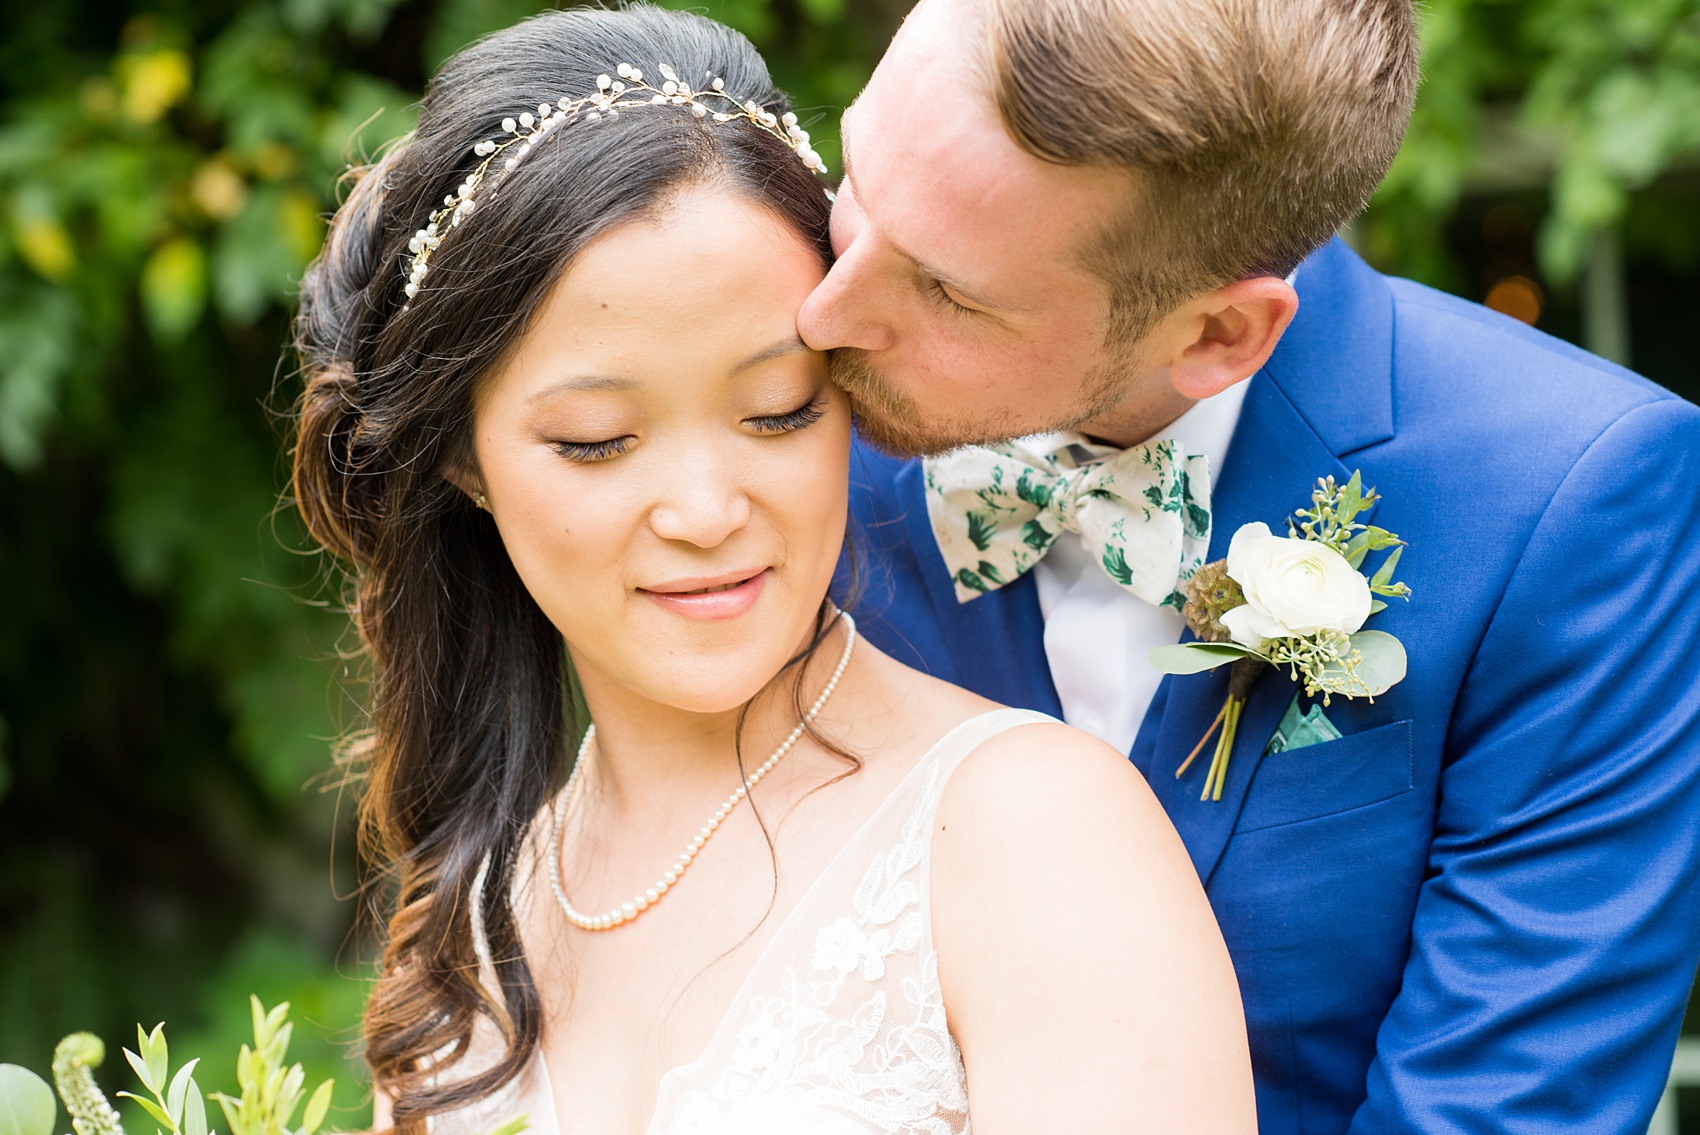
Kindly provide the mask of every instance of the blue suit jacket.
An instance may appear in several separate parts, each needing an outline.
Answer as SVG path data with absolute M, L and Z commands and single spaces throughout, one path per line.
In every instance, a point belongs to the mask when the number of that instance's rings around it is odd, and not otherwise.
M 1407 680 L 1374 702 L 1337 700 L 1327 712 L 1344 738 L 1264 757 L 1261 751 L 1296 690 L 1283 674 L 1265 673 L 1246 706 L 1222 801 L 1201 803 L 1202 759 L 1179 781 L 1174 771 L 1224 702 L 1227 671 L 1164 680 L 1130 755 L 1171 815 L 1204 882 L 1242 982 L 1262 1132 L 1644 1132 L 1664 1082 L 1700 949 L 1700 614 L 1700 410 L 1635 375 L 1475 305 L 1373 271 L 1337 240 L 1309 259 L 1295 279 L 1302 307 L 1268 364 L 1254 377 L 1216 494 L 1212 560 L 1244 522 L 1280 523 L 1321 476 L 1361 472 L 1385 497 L 1373 519 L 1409 540 L 1399 571 L 1414 592 L 1370 623 L 1401 638 L 1411 657 Z M 858 448 L 852 466 L 852 507 L 863 592 L 856 608 L 868 638 L 899 659 L 1007 704 L 1061 714 L 1042 644 L 1042 622 L 1032 578 L 959 605 L 928 526 L 917 465 Z

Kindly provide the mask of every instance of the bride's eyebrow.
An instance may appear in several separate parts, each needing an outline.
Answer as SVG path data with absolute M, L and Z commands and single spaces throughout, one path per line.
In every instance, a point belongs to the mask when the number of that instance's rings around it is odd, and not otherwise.
M 526 405 L 535 404 L 569 391 L 631 390 L 638 385 L 634 380 L 615 376 L 590 374 L 574 376 L 558 380 L 526 397 Z
M 811 350 L 798 336 L 793 335 L 777 341 L 747 357 L 732 368 L 735 373 L 790 354 Z

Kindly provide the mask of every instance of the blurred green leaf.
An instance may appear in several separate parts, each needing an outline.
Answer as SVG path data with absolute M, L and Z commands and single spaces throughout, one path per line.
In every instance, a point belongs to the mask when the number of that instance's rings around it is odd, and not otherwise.
M 140 295 L 153 333 L 161 340 L 171 343 L 180 340 L 198 321 L 205 307 L 207 276 L 206 257 L 199 244 L 187 237 L 178 237 L 161 246 L 146 262 L 140 278 Z
M 45 1080 L 23 1067 L 11 1064 L 0 1064 L 0 1135 L 53 1135 L 57 1104 L 52 1090 Z

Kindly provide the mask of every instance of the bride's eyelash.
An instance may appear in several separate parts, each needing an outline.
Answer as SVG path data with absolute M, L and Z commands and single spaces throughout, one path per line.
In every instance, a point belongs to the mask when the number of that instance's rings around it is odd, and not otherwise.
M 560 455 L 575 462 L 590 463 L 606 460 L 619 455 L 625 451 L 630 440 L 628 436 L 600 441 L 590 442 L 554 441 L 552 446 Z
M 821 419 L 826 412 L 827 404 L 824 400 L 814 400 L 797 409 L 784 414 L 748 418 L 746 422 L 761 433 L 776 434 L 792 432 L 806 428 Z

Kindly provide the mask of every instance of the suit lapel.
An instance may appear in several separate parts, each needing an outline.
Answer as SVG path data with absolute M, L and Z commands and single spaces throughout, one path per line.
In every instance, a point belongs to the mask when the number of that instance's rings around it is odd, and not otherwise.
M 1210 561 L 1223 558 L 1234 532 L 1244 524 L 1260 520 L 1277 529 L 1292 510 L 1307 505 L 1310 490 L 1320 476 L 1348 480 L 1353 470 L 1337 456 L 1391 438 L 1391 296 L 1382 280 L 1336 240 L 1305 265 L 1299 276 L 1302 310 L 1267 366 L 1252 381 L 1224 470 L 1215 480 Z M 1179 780 L 1174 771 L 1204 735 L 1227 698 L 1228 670 L 1224 668 L 1206 674 L 1165 678 L 1140 729 L 1130 759 L 1143 772 L 1183 838 L 1201 879 L 1207 883 L 1233 830 L 1263 749 L 1299 685 L 1282 672 L 1267 670 L 1254 687 L 1243 712 L 1221 800 L 1199 800 L 1213 741 Z
M 1007 705 L 1036 710 L 1060 718 L 1062 711 L 1049 671 L 1043 640 L 1044 624 L 1031 571 L 1012 583 L 964 604 L 957 601 L 951 575 L 938 550 L 925 503 L 922 464 L 918 460 L 905 465 L 893 478 L 902 507 L 905 536 L 918 561 L 926 590 L 961 685 Z

